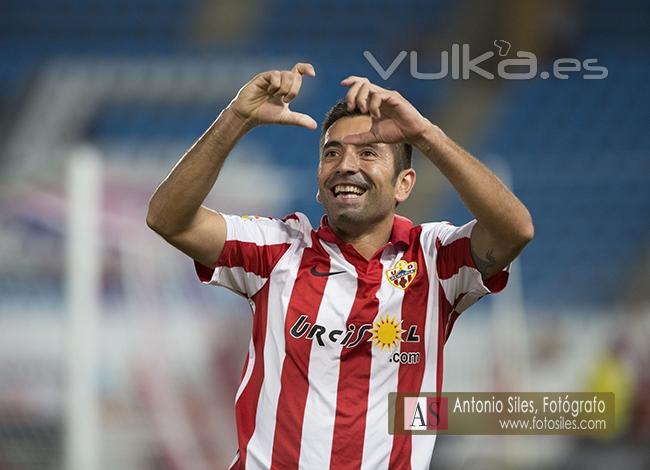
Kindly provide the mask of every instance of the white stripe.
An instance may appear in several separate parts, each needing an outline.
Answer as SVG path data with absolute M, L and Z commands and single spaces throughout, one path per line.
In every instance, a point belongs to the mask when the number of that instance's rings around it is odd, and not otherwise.
M 278 219 L 262 218 L 247 219 L 239 216 L 221 213 L 226 222 L 227 236 L 227 241 L 235 241 L 253 243 L 259 246 L 273 245 L 286 243 L 293 244 L 297 240 L 301 240 L 310 247 L 311 244 L 311 225 L 307 217 L 301 213 L 295 213 L 298 219 L 291 218 L 284 221 Z M 215 268 L 208 284 L 223 286 L 238 294 L 251 297 L 263 287 L 267 279 L 254 273 L 245 271 L 242 267 L 230 267 L 223 266 Z
M 377 470 L 388 468 L 393 440 L 393 436 L 388 433 L 388 405 L 387 401 L 388 393 L 397 390 L 399 365 L 388 363 L 389 353 L 386 349 L 380 351 L 379 347 L 373 346 L 367 409 L 362 462 L 361 469 Z M 404 291 L 393 286 L 384 274 L 403 255 L 400 251 L 398 258 L 392 255 L 393 250 L 385 250 L 382 259 L 383 268 L 381 285 L 377 295 L 379 302 L 378 314 L 382 317 L 387 314 L 401 322 L 401 310 Z
M 227 234 L 227 240 L 231 240 L 252 243 L 260 246 L 287 243 L 290 243 L 297 239 L 302 239 L 305 234 L 309 234 L 311 226 L 307 227 L 308 221 L 304 215 L 298 213 L 299 220 L 293 219 L 287 219 L 287 221 L 262 217 L 258 218 L 246 218 L 235 215 L 221 214 L 224 218 L 226 222 Z
M 436 392 L 438 348 L 439 304 L 439 292 L 437 272 L 435 265 L 435 261 L 424 255 L 425 263 L 428 275 L 429 293 L 427 301 L 425 331 L 424 335 L 426 363 L 420 392 Z M 425 470 L 429 467 L 436 439 L 436 435 L 412 435 L 411 440 L 411 466 L 413 470 Z M 424 248 L 426 234 L 422 233 L 420 243 Z
M 483 283 L 481 274 L 477 269 L 467 266 L 463 266 L 459 268 L 458 272 L 449 278 L 440 281 L 448 301 L 453 305 L 454 301 L 460 294 L 465 293 L 465 297 L 461 300 L 455 310 L 460 313 L 466 309 L 478 300 L 482 296 L 490 293 L 490 291 Z
M 269 279 L 269 297 L 263 359 L 264 363 L 264 377 L 260 393 L 256 417 L 256 426 L 247 447 L 245 467 L 250 470 L 270 468 L 271 462 L 277 410 L 281 385 L 281 371 L 285 356 L 284 324 L 287 310 L 301 261 L 295 262 L 295 260 L 301 260 L 306 246 L 295 245 L 290 248 L 292 252 L 287 254 L 286 259 L 294 261 L 286 263 L 286 269 L 276 269 Z
M 341 340 L 346 330 L 346 322 L 354 302 L 357 288 L 356 272 L 354 267 L 346 261 L 337 246 L 321 241 L 321 245 L 328 252 L 331 261 L 330 272 L 345 271 L 347 273 L 334 275 L 328 278 L 316 322 L 327 329 L 323 339 L 325 346 L 321 346 L 314 337 L 312 341 L 308 374 L 309 386 L 302 428 L 299 468 L 307 470 L 318 468 L 329 468 L 336 413 L 337 394 L 340 364 L 341 344 L 332 344 L 326 336 L 333 330 L 339 330 L 343 332 L 337 339 Z
M 245 271 L 242 267 L 216 267 L 208 284 L 223 286 L 239 294 L 251 297 L 262 288 L 267 279 L 254 273 Z
M 252 335 L 249 342 L 249 346 L 247 367 L 241 382 L 237 391 L 235 399 L 235 403 L 238 401 L 241 394 L 247 385 L 249 381 L 252 374 L 253 369 L 255 362 L 255 350 Z
M 428 470 L 432 459 L 434 446 L 436 441 L 436 434 L 428 435 L 420 434 L 420 435 L 411 435 L 411 466 L 412 470 Z
M 444 247 L 461 238 L 470 237 L 477 220 L 474 219 L 461 226 L 457 226 L 444 222 L 438 222 L 423 224 L 423 232 L 433 230 L 434 239 L 439 238 Z

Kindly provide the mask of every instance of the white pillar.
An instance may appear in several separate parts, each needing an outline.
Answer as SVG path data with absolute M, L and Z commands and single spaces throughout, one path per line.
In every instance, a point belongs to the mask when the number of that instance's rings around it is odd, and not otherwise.
M 66 360 L 65 447 L 65 469 L 70 470 L 99 470 L 99 411 L 97 391 L 98 338 L 98 325 L 100 321 L 101 298 L 100 285 L 101 259 L 101 240 L 100 231 L 102 180 L 101 160 L 93 148 L 82 148 L 73 152 L 69 161 L 67 180 L 66 265 Z

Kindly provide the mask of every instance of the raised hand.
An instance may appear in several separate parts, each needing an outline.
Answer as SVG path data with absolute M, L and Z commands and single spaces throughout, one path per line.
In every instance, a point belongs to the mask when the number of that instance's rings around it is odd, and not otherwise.
M 289 103 L 297 96 L 301 87 L 303 76 L 315 77 L 315 71 L 312 65 L 307 63 L 297 63 L 291 70 L 277 71 L 268 71 L 260 73 L 240 89 L 238 93 L 229 106 L 236 115 L 251 125 L 266 124 L 298 125 L 311 129 L 317 129 L 317 122 L 308 115 L 292 111 L 289 107 Z
M 414 143 L 428 127 L 432 126 L 431 122 L 422 116 L 415 107 L 396 91 L 388 90 L 371 83 L 366 77 L 351 76 L 341 81 L 341 85 L 349 87 L 345 100 L 349 110 L 358 109 L 364 113 L 368 113 L 372 118 L 372 126 L 367 132 L 346 136 L 345 142 L 351 144 L 360 144 L 377 142 L 392 143 L 405 142 Z

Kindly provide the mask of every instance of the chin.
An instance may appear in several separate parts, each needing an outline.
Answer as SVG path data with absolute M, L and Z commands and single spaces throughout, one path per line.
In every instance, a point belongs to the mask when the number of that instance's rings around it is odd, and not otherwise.
M 368 211 L 361 208 L 350 208 L 346 210 L 333 211 L 328 214 L 328 219 L 336 225 L 338 226 L 354 224 L 363 224 L 372 219 Z

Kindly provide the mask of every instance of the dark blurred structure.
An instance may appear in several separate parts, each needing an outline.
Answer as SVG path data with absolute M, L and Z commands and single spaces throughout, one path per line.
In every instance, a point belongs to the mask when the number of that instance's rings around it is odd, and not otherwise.
M 422 70 L 439 66 L 440 51 L 467 40 L 479 52 L 491 49 L 494 38 L 507 38 L 516 49 L 537 52 L 542 70 L 557 56 L 594 57 L 610 71 L 606 80 L 567 79 L 511 81 L 496 80 L 486 89 L 485 79 L 429 81 L 411 79 L 406 61 L 384 85 L 405 91 L 409 98 L 433 119 L 460 113 L 460 118 L 449 117 L 448 133 L 462 135 L 479 156 L 498 155 L 508 163 L 514 184 L 533 211 L 538 227 L 536 243 L 526 252 L 524 274 L 527 300 L 544 304 L 552 291 L 554 301 L 593 304 L 612 303 L 628 292 L 632 271 L 648 264 L 647 235 L 650 223 L 649 142 L 650 95 L 643 90 L 650 74 L 647 58 L 649 40 L 648 5 L 643 0 L 574 2 L 495 1 L 454 3 L 446 1 L 384 2 L 260 2 L 140 1 L 136 2 L 11 0 L 4 2 L 0 25 L 0 101 L 4 139 L 9 141 L 30 92 L 49 63 L 59 60 L 120 60 L 151 64 L 140 73 L 157 75 L 157 60 L 206 63 L 276 57 L 277 68 L 301 58 L 315 63 L 320 76 L 296 105 L 319 117 L 342 92 L 337 81 L 350 74 L 361 74 L 382 82 L 363 57 L 363 51 L 371 50 L 385 68 L 400 50 L 419 50 Z M 102 100 L 77 128 L 73 139 L 103 145 L 175 142 L 182 148 L 198 136 L 241 83 L 234 81 L 220 103 L 171 95 L 153 100 L 140 96 Z M 309 171 L 315 167 L 316 143 L 312 135 L 289 130 L 261 129 L 249 137 L 272 151 L 274 163 Z M 306 212 L 314 219 L 319 216 L 319 206 L 301 197 L 289 206 Z M 423 220 L 434 215 L 426 207 L 408 207 L 412 215 Z M 432 204 L 445 215 L 460 222 L 466 214 Z M 22 156 L 5 154 L 1 164 L 7 169 L 8 159 Z M 120 71 L 116 71 L 115 86 L 120 87 Z M 169 80 L 184 73 L 171 70 Z M 623 232 L 626 243 L 617 242 Z M 219 74 L 219 68 L 205 71 Z

